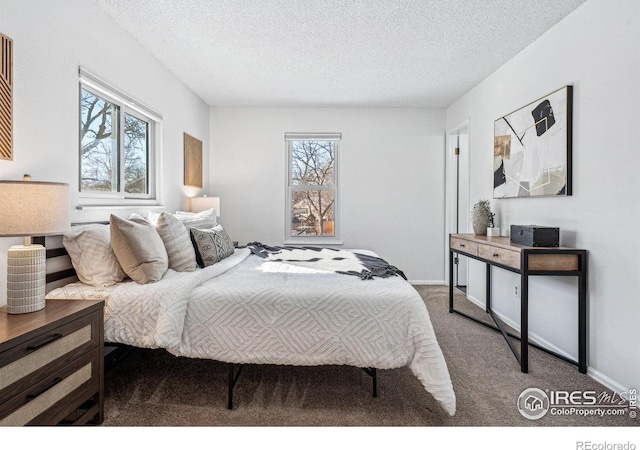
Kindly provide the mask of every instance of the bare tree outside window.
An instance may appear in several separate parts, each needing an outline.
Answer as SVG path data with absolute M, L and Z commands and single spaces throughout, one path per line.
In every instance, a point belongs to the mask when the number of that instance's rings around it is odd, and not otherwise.
M 294 140 L 289 143 L 290 147 L 291 199 L 291 236 L 335 236 L 335 201 L 336 175 L 335 171 L 336 153 L 336 140 Z
M 120 192 L 123 181 L 125 194 L 149 194 L 149 122 L 125 111 L 121 122 L 121 107 L 85 89 L 81 89 L 80 110 L 80 139 L 81 153 L 80 157 L 81 191 Z M 124 178 L 122 181 L 120 170 L 124 170 Z
M 124 167 L 125 185 L 125 192 L 130 193 L 148 193 L 148 133 L 149 125 L 147 122 L 132 115 L 125 114 L 124 145 L 125 153 Z
M 117 163 L 119 151 L 117 132 L 114 132 L 114 124 L 118 125 L 120 108 L 116 105 L 101 98 L 85 90 L 81 89 L 81 122 L 80 126 L 81 152 L 81 190 L 115 192 L 119 190 Z

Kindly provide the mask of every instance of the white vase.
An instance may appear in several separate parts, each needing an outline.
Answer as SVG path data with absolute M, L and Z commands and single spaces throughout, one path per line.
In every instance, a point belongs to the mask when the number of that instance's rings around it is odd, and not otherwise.
M 487 219 L 483 217 L 474 217 L 472 223 L 473 229 L 475 234 L 480 236 L 485 235 L 487 234 L 487 230 L 489 223 Z

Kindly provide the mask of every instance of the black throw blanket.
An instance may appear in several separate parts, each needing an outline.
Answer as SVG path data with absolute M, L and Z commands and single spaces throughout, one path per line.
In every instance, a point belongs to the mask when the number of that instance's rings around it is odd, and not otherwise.
M 363 280 L 370 280 L 376 277 L 386 278 L 392 276 L 399 276 L 406 280 L 404 273 L 381 258 L 354 252 L 330 248 L 316 247 L 270 246 L 257 242 L 253 242 L 246 245 L 252 253 L 262 258 L 275 262 L 279 262 L 338 273 L 347 275 L 356 276 Z

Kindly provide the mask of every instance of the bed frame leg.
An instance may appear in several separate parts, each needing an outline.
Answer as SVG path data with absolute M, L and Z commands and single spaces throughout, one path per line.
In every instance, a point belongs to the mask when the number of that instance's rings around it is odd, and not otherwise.
M 377 390 L 377 369 L 375 368 L 363 368 L 363 369 L 367 375 L 369 375 L 372 379 L 372 395 L 375 399 L 376 398 L 378 397 Z
M 372 395 L 375 399 L 376 398 L 378 397 L 377 388 L 377 372 L 376 368 L 373 368 L 371 369 L 372 373 Z
M 233 387 L 234 369 L 233 364 L 228 364 L 228 402 L 227 409 L 232 410 L 233 408 Z
M 228 402 L 227 409 L 232 410 L 233 408 L 233 390 L 236 384 L 244 366 L 241 364 L 238 370 L 234 375 L 234 364 L 229 362 L 228 367 Z

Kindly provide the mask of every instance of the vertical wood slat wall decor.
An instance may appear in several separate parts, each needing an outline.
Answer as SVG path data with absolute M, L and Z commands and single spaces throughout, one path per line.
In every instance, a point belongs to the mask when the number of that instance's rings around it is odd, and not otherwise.
M 6 36 L 0 33 L 0 160 L 13 160 L 13 122 L 12 118 L 13 88 L 13 40 Z
M 188 186 L 203 187 L 202 156 L 202 142 L 184 132 L 184 185 Z

